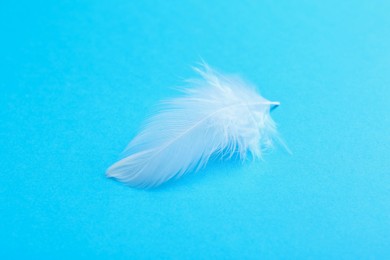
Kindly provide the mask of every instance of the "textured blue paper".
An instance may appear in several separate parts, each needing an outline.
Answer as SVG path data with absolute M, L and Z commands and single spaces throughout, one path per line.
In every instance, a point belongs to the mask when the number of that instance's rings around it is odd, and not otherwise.
M 119 1 L 83 1 L 76 4 L 69 1 L 6 1 L 0 2 L 0 170 L 0 255 L 4 258 L 69 258 L 94 257 L 194 259 L 327 258 L 390 258 L 390 1 L 382 1 L 161 1 Z M 282 103 L 272 114 L 293 154 L 289 156 L 281 147 L 264 157 L 264 161 L 235 166 L 228 164 L 214 164 L 199 173 L 153 191 L 133 190 L 104 177 L 105 169 L 114 162 L 158 101 L 176 94 L 172 87 L 181 85 L 184 79 L 195 75 L 189 67 L 202 59 L 223 71 L 237 73 L 259 86 L 263 96 Z

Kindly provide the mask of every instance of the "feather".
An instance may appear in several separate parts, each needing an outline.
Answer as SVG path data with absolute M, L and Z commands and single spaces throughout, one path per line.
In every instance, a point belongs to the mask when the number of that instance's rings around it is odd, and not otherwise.
M 173 178 L 180 177 L 186 173 L 196 171 L 205 166 L 211 157 L 217 156 L 228 159 L 237 156 L 243 160 L 248 157 L 255 158 L 260 158 L 263 152 L 272 146 L 272 141 L 276 133 L 275 123 L 270 116 L 270 111 L 280 103 L 268 101 L 256 92 L 255 88 L 237 77 L 222 75 L 205 65 L 201 68 L 195 68 L 201 79 L 189 80 L 190 85 L 182 90 L 184 96 L 163 102 L 161 110 L 147 121 L 142 131 L 133 139 L 125 150 L 123 158 L 111 166 L 107 171 L 107 176 L 114 178 L 130 186 L 145 188 L 157 186 Z

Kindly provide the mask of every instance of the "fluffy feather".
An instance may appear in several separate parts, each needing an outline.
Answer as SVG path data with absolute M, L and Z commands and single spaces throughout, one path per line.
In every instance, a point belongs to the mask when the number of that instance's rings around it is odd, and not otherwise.
M 242 160 L 248 157 L 259 158 L 264 150 L 271 147 L 273 137 L 276 133 L 275 123 L 270 116 L 270 111 L 280 103 L 268 101 L 258 94 L 252 86 L 235 77 L 219 74 L 206 65 L 201 69 L 195 69 L 202 78 L 195 80 L 190 80 L 190 86 L 183 89 L 183 97 L 172 99 L 163 103 L 163 107 L 159 113 L 148 120 L 142 131 L 132 140 L 126 149 L 124 158 L 118 161 L 107 170 L 107 176 L 112 177 L 133 187 L 155 187 L 175 177 L 180 177 L 186 173 L 198 170 L 206 164 L 211 157 L 216 155 L 226 159 L 238 155 Z

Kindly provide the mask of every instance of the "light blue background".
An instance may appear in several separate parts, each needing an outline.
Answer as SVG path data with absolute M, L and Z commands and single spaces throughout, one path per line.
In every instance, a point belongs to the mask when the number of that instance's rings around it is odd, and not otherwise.
M 266 258 L 390 258 L 390 1 L 150 1 L 112 1 L 67 1 L 0 1 L 0 138 L 0 255 L 8 258 L 27 257 L 110 257 L 198 259 L 217 258 L 253 259 Z M 294 155 L 290 155 L 279 147 L 263 161 L 232 168 L 230 164 L 213 165 L 197 175 L 189 176 L 154 191 L 137 191 L 105 178 L 105 169 L 114 162 L 157 102 L 176 94 L 172 87 L 181 85 L 184 79 L 196 75 L 190 70 L 201 58 L 222 71 L 239 74 L 257 85 L 265 97 L 283 103 L 272 115 Z

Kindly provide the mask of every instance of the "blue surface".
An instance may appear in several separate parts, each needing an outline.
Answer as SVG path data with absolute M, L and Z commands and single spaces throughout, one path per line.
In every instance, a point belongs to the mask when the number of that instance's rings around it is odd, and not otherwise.
M 1 1 L 0 6 L 0 139 L 0 170 L 0 255 L 8 258 L 27 257 L 110 257 L 198 259 L 217 258 L 253 259 L 266 258 L 390 258 L 390 242 L 390 5 L 388 1 L 199 1 L 83 1 L 74 5 L 67 1 Z M 228 164 L 214 165 L 196 175 L 192 175 L 153 191 L 135 190 L 105 178 L 104 172 L 135 134 L 141 123 L 159 100 L 174 95 L 173 86 L 181 85 L 184 78 L 195 76 L 190 67 L 202 58 L 220 70 L 239 74 L 257 85 L 265 97 L 283 103 L 273 114 L 282 135 L 293 152 L 291 156 L 280 148 L 265 157 L 265 161 L 234 167 Z

